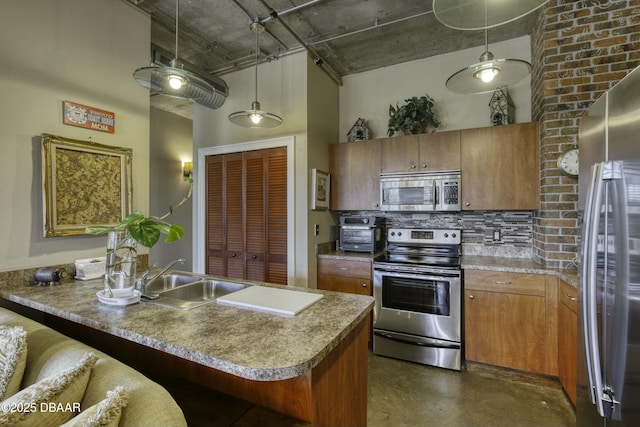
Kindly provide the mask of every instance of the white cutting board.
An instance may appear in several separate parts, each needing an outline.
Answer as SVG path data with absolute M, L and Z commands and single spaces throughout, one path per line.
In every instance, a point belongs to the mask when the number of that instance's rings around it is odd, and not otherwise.
M 322 294 L 309 293 L 261 286 L 250 286 L 246 288 L 218 298 L 216 302 L 225 304 L 262 310 L 283 314 L 291 315 L 295 315 L 316 302 L 323 298 Z

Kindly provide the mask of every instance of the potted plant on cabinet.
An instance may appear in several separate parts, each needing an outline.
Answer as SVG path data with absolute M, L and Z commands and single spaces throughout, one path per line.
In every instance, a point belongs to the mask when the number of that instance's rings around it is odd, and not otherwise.
M 424 96 L 405 99 L 405 104 L 401 106 L 396 105 L 396 108 L 389 104 L 389 111 L 388 136 L 393 136 L 396 132 L 401 131 L 406 135 L 424 133 L 435 131 L 441 125 L 434 110 L 434 101 L 430 96 L 425 94 Z

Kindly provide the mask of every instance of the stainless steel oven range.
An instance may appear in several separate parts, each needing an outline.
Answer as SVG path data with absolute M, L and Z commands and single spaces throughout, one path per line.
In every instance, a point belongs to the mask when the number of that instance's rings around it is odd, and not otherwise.
M 426 229 L 388 228 L 387 233 L 387 247 L 384 253 L 374 259 L 374 296 L 373 353 L 381 355 L 460 371 L 462 364 L 462 334 L 461 330 L 462 308 L 462 277 L 460 265 L 461 248 L 460 229 Z

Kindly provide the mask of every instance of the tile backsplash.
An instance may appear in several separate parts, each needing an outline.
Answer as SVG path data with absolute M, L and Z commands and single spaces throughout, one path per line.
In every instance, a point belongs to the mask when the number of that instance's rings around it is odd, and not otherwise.
M 462 236 L 463 254 L 467 255 L 494 256 L 524 258 L 532 257 L 533 253 L 532 245 L 533 227 L 533 211 L 476 211 L 452 213 L 415 213 L 373 212 L 350 212 L 355 215 L 372 215 L 385 217 L 387 226 L 406 227 L 447 228 L 457 228 L 462 229 Z

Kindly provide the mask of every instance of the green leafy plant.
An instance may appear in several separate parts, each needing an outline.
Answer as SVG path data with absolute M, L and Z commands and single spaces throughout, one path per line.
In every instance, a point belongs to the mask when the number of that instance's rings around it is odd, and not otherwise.
M 101 225 L 86 227 L 86 233 L 94 235 L 99 235 L 106 234 L 111 231 L 116 231 L 127 230 L 133 239 L 140 244 L 149 248 L 153 247 L 158 241 L 162 234 L 166 234 L 165 242 L 173 242 L 181 239 L 184 234 L 184 228 L 178 224 L 170 224 L 166 220 L 173 212 L 187 201 L 191 197 L 193 186 L 193 178 L 183 178 L 189 185 L 188 194 L 174 207 L 170 207 L 168 212 L 162 216 L 144 216 L 141 211 L 137 210 L 131 213 L 116 226 L 101 226 Z
M 440 125 L 440 121 L 438 120 L 434 111 L 434 102 L 432 98 L 427 95 L 419 97 L 413 97 L 405 100 L 405 104 L 401 106 L 396 105 L 396 108 L 389 104 L 389 111 L 388 136 L 393 136 L 395 132 L 400 131 L 406 134 L 414 134 L 425 133 L 432 129 L 437 129 Z

